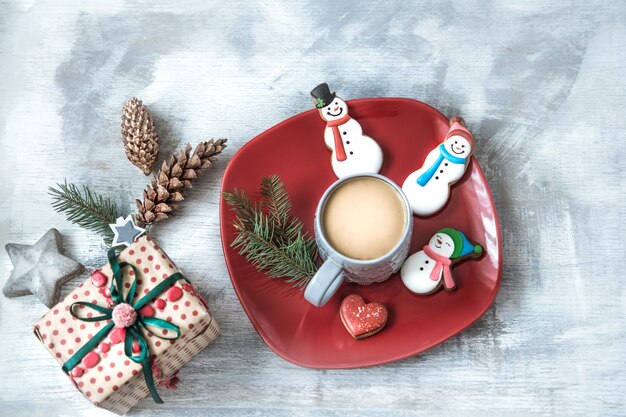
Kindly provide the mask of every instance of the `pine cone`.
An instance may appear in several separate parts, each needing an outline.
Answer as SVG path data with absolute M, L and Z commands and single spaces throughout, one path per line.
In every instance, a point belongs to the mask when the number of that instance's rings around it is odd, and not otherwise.
M 149 175 L 151 172 L 158 155 L 159 149 L 158 139 L 153 120 L 146 106 L 138 98 L 131 98 L 123 107 L 121 127 L 123 143 L 126 155 L 129 161 L 143 171 L 145 175 Z
M 191 154 L 191 145 L 187 144 L 185 150 L 171 156 L 168 161 L 164 161 L 156 176 L 152 178 L 151 185 L 147 186 L 143 193 L 143 201 L 136 200 L 138 211 L 135 219 L 143 226 L 150 225 L 167 218 L 169 213 L 176 208 L 176 203 L 184 199 L 182 193 L 185 188 L 190 188 L 194 179 L 198 177 L 199 171 L 209 168 L 226 146 L 226 139 L 210 140 L 198 145 Z

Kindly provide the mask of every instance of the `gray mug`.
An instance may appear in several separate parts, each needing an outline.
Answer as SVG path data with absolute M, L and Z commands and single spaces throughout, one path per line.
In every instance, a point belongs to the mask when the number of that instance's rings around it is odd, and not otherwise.
M 412 231 L 413 220 L 410 205 L 401 188 L 384 176 L 376 174 L 357 174 L 342 178 L 334 183 L 326 190 L 317 206 L 314 223 L 316 241 L 321 258 L 325 261 L 311 280 L 305 291 L 305 299 L 315 306 L 323 306 L 332 296 L 344 280 L 364 285 L 383 281 L 400 269 L 408 254 Z M 396 191 L 403 203 L 405 219 L 402 237 L 394 247 L 386 254 L 378 258 L 369 260 L 362 260 L 350 258 L 340 253 L 331 246 L 323 230 L 321 217 L 327 200 L 334 190 L 345 182 L 358 177 L 371 177 L 384 181 Z

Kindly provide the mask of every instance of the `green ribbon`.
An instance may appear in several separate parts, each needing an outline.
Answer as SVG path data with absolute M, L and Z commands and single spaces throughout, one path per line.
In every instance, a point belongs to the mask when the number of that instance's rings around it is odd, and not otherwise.
M 134 362 L 142 364 L 147 387 L 154 401 L 159 404 L 163 403 L 156 390 L 150 362 L 150 356 L 147 341 L 141 328 L 164 340 L 177 340 L 181 335 L 179 327 L 167 321 L 153 317 L 148 317 L 141 314 L 139 310 L 179 280 L 186 279 L 181 273 L 177 272 L 162 281 L 146 294 L 134 303 L 132 301 L 135 295 L 139 273 L 135 266 L 126 262 L 119 263 L 114 249 L 110 249 L 107 254 L 113 275 L 110 291 L 112 300 L 115 304 L 126 303 L 132 306 L 137 314 L 137 320 L 130 326 L 125 328 L 124 349 L 125 355 Z M 95 322 L 107 320 L 111 320 L 113 309 L 106 308 L 92 303 L 79 301 L 73 303 L 70 307 L 70 314 L 80 320 L 87 322 Z M 67 361 L 62 366 L 63 371 L 67 374 L 90 352 L 99 344 L 114 327 L 115 323 L 111 321 L 84 345 Z M 121 270 L 126 267 L 130 267 L 134 272 L 135 277 L 125 298 L 123 294 L 123 276 Z M 102 315 L 93 317 L 80 317 L 73 311 L 76 306 L 89 307 Z M 150 331 L 147 326 L 152 326 L 175 332 L 177 336 L 171 337 L 164 337 Z M 132 347 L 134 340 L 138 344 L 139 350 L 138 354 L 133 354 Z

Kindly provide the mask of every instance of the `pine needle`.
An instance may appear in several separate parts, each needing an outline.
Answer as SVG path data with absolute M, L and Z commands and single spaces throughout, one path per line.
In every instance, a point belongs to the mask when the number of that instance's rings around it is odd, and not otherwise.
M 276 224 L 281 227 L 285 227 L 288 220 L 289 213 L 291 209 L 291 203 L 286 189 L 277 175 L 270 177 L 263 177 L 261 181 L 261 195 L 266 199 L 263 202 L 269 214 Z
M 49 192 L 53 200 L 52 205 L 56 212 L 64 213 L 69 221 L 79 226 L 89 230 L 94 231 L 102 236 L 108 244 L 113 238 L 113 233 L 108 224 L 115 223 L 117 217 L 117 208 L 115 204 L 103 196 L 92 191 L 86 186 L 82 185 L 82 191 L 74 184 L 65 181 L 64 184 L 57 183 L 58 189 L 50 187 Z
M 285 187 L 279 177 L 275 175 L 271 177 L 263 177 L 261 183 L 261 190 L 262 200 L 253 204 L 245 193 L 236 189 L 232 193 L 224 192 L 223 196 L 237 216 L 233 223 L 238 234 L 230 246 L 236 248 L 254 267 L 267 273 L 270 277 L 283 279 L 294 286 L 303 289 L 314 275 L 318 267 L 316 262 L 317 252 L 315 241 L 302 231 L 303 225 L 299 219 L 291 215 L 291 202 Z

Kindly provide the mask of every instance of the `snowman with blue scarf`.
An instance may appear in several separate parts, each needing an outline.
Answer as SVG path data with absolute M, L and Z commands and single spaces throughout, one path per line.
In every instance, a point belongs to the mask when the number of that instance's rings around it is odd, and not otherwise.
M 404 182 L 402 188 L 408 199 L 414 213 L 419 216 L 429 216 L 442 209 L 450 197 L 450 186 L 458 181 L 464 174 L 474 147 L 474 141 L 471 134 L 464 125 L 463 119 L 454 116 L 450 121 L 450 128 L 442 143 L 432 150 L 427 156 L 422 167 L 410 174 Z

